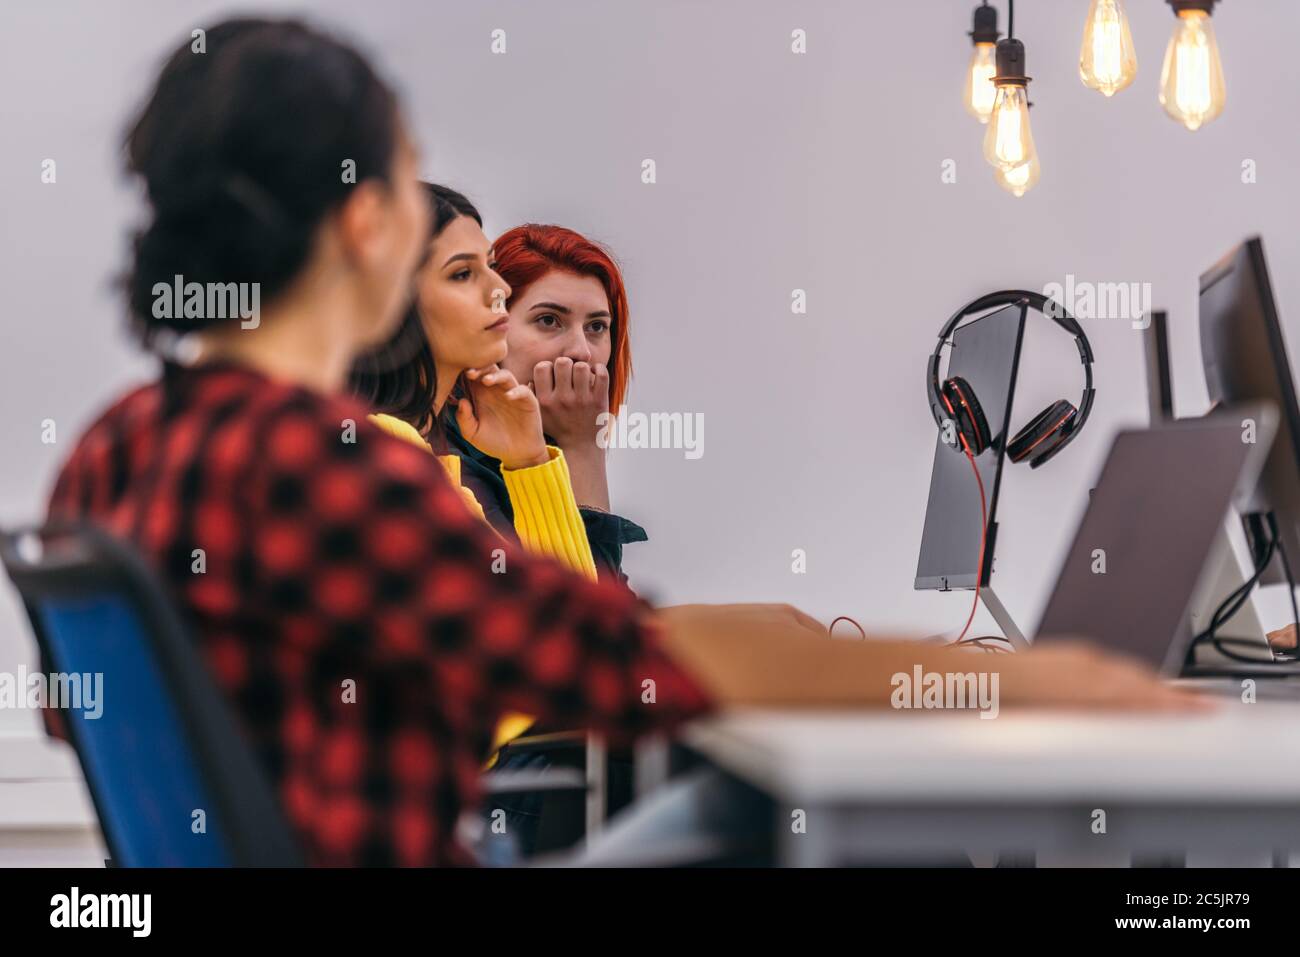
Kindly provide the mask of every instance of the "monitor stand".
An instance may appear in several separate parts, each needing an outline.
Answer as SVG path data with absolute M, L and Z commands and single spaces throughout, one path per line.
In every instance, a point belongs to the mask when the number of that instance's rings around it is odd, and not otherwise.
M 1206 629 L 1215 610 L 1229 594 L 1238 589 L 1246 580 L 1230 541 L 1225 523 L 1211 548 L 1207 563 L 1205 583 L 1199 587 L 1193 598 L 1190 614 L 1191 634 L 1198 634 Z M 1248 598 L 1239 611 L 1215 632 L 1218 637 L 1232 640 L 1227 649 L 1234 655 L 1264 662 L 1273 662 L 1273 654 L 1252 598 Z M 1225 656 L 1210 643 L 1200 643 L 1195 650 L 1195 664 L 1199 666 L 1240 665 L 1244 663 Z
M 1030 645 L 990 585 L 980 588 L 980 599 L 1008 641 L 1016 651 L 1027 651 Z

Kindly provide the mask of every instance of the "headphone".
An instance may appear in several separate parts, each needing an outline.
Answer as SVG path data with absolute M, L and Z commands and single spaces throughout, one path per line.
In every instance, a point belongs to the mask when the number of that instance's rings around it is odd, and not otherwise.
M 1095 395 L 1092 372 L 1093 353 L 1081 325 L 1056 301 L 1042 294 L 1023 290 L 1004 290 L 980 297 L 963 306 L 944 325 L 938 336 L 938 344 L 928 360 L 927 379 L 928 401 L 937 426 L 943 429 L 945 420 L 955 423 L 961 445 L 952 445 L 956 451 L 976 456 L 989 447 L 994 439 L 973 388 L 961 376 L 953 376 L 940 380 L 939 371 L 943 347 L 959 323 L 969 315 L 996 307 L 1017 304 L 1034 309 L 1054 322 L 1074 338 L 1084 369 L 1085 381 L 1083 393 L 1077 407 L 1066 400 L 1058 400 L 1034 417 L 1006 443 L 1006 452 L 1013 464 L 1028 460 L 1031 468 L 1038 468 L 1058 453 L 1081 431 L 1090 413 Z

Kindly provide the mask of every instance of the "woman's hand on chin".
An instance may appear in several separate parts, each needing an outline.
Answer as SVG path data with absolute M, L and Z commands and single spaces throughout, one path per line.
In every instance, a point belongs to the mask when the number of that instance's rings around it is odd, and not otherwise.
M 532 390 L 518 383 L 513 374 L 494 365 L 482 369 L 468 370 L 465 375 L 473 401 L 461 398 L 456 406 L 456 419 L 464 437 L 483 452 L 501 461 L 503 468 L 514 470 L 544 464 L 549 458 L 543 434 L 539 403 Z

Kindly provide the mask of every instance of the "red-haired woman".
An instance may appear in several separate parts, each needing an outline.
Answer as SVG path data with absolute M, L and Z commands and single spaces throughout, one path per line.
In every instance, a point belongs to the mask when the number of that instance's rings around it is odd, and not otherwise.
M 647 540 L 642 527 L 610 511 L 605 452 L 597 441 L 600 413 L 617 412 L 625 396 L 631 372 L 627 298 L 621 274 L 608 250 L 574 231 L 560 226 L 528 224 L 506 231 L 494 244 L 497 271 L 513 291 L 508 301 L 507 358 L 500 364 L 521 383 L 531 384 L 541 405 L 544 433 L 563 452 L 600 577 L 623 578 L 621 567 L 623 544 Z M 451 430 L 448 439 L 463 460 L 462 477 L 481 503 L 490 522 L 502 529 L 512 528 L 511 505 L 498 463 Z

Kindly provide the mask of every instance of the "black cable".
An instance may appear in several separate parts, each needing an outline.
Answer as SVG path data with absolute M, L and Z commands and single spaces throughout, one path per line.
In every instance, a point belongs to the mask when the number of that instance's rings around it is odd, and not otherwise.
M 1194 641 L 1217 642 L 1216 631 L 1234 617 L 1243 606 L 1262 568 L 1266 566 L 1271 553 L 1253 555 L 1256 571 L 1252 577 L 1226 596 L 1212 614 L 1209 624 L 1205 630 L 1195 637 Z
M 1225 598 L 1213 615 L 1209 631 L 1211 635 L 1233 617 L 1245 603 L 1251 591 L 1270 563 L 1279 543 L 1274 522 L 1266 539 L 1251 551 L 1255 560 L 1255 572 L 1250 578 Z
M 1293 621 L 1300 622 L 1300 611 L 1297 607 L 1293 579 L 1289 563 L 1280 535 L 1275 514 L 1269 511 L 1262 516 L 1263 522 L 1259 521 L 1260 515 L 1251 515 L 1251 523 L 1255 533 L 1255 546 L 1252 550 L 1261 570 L 1255 575 L 1256 581 L 1275 555 L 1280 558 L 1288 584 L 1291 588 L 1290 597 L 1293 610 Z M 1233 617 L 1244 604 L 1255 581 L 1251 581 L 1240 586 L 1225 602 L 1237 596 L 1232 608 L 1225 613 L 1220 614 L 1222 607 L 1216 612 L 1216 622 L 1212 623 L 1212 630 L 1216 630 Z M 1262 535 L 1264 523 L 1268 524 L 1268 538 L 1262 544 L 1259 540 Z
M 982 637 L 971 637 L 951 642 L 951 646 L 974 644 L 986 641 L 999 641 L 1008 644 L 1009 646 L 1013 644 L 1010 639 L 1002 636 L 986 636 Z
M 1008 0 L 1008 39 L 1014 39 L 1014 0 Z
M 1001 636 L 989 636 L 985 637 L 970 637 L 949 643 L 947 647 L 958 647 L 973 646 L 988 653 L 1011 654 L 1015 653 L 1015 647 L 1009 639 Z M 982 643 L 987 641 L 993 641 L 1004 642 L 1008 647 L 993 646 Z
M 1212 638 L 1214 632 L 1228 622 L 1241 610 L 1248 598 L 1259 573 L 1257 570 L 1256 576 L 1244 583 L 1226 597 L 1214 613 L 1208 631 Z M 1256 560 L 1261 563 L 1259 568 L 1266 568 L 1273 554 L 1271 543 L 1263 555 Z
M 1276 541 L 1271 539 L 1253 575 L 1220 605 L 1212 617 L 1208 633 L 1211 641 L 1218 641 L 1214 633 L 1226 624 L 1244 605 L 1249 598 L 1250 593 L 1270 563 L 1276 549 Z M 1232 602 L 1231 607 L 1224 608 L 1230 600 Z
M 1272 555 L 1273 543 L 1270 539 L 1262 555 L 1255 555 L 1255 571 L 1249 579 L 1223 599 L 1213 613 L 1206 629 L 1194 637 L 1188 648 L 1187 658 L 1190 664 L 1194 659 L 1194 650 L 1197 644 L 1210 643 L 1222 654 L 1232 660 L 1247 660 L 1255 664 L 1255 659 L 1246 659 L 1242 656 L 1235 655 L 1224 647 L 1227 641 L 1216 636 L 1217 629 L 1227 622 L 1238 611 L 1251 590 L 1261 575 Z
M 1269 526 L 1266 521 L 1267 513 L 1251 513 L 1245 517 L 1248 545 L 1251 550 L 1252 557 L 1256 560 L 1261 556 L 1269 541 Z
M 1275 518 L 1269 513 L 1269 536 L 1266 543 L 1259 543 L 1263 550 L 1252 549 L 1256 569 L 1250 578 L 1226 597 L 1216 609 L 1206 630 L 1194 637 L 1188 648 L 1187 659 L 1189 664 L 1194 662 L 1194 648 L 1201 643 L 1210 643 L 1222 655 L 1230 660 L 1261 666 L 1272 664 L 1272 662 L 1235 654 L 1225 647 L 1230 644 L 1257 646 L 1256 642 L 1237 639 L 1216 637 L 1217 630 L 1228 622 L 1242 607 L 1280 547 L 1280 539 Z M 1287 561 L 1283 555 L 1283 566 L 1287 569 Z M 1293 591 L 1293 610 L 1295 604 Z

